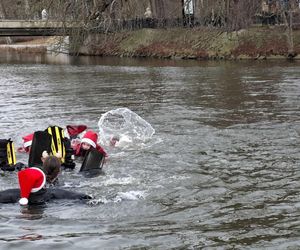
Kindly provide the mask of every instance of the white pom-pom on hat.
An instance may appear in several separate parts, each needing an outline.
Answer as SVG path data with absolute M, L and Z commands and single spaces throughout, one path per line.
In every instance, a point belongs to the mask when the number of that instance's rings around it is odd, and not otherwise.
M 22 198 L 19 200 L 19 204 L 22 205 L 27 205 L 28 203 L 28 199 L 26 198 Z

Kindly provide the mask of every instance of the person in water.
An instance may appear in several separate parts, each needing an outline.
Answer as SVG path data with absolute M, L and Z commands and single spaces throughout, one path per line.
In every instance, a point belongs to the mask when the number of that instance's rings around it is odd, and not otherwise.
M 49 156 L 47 152 L 44 151 L 41 159 L 43 163 L 42 168 L 29 168 L 19 172 L 18 174 L 20 189 L 20 198 L 19 203 L 20 205 L 35 204 L 42 204 L 51 199 L 91 199 L 92 197 L 88 195 L 80 193 L 67 191 L 60 189 L 46 188 L 46 185 L 55 183 L 58 178 L 60 172 L 61 160 L 61 154 L 59 153 L 55 156 Z
M 68 135 L 69 135 L 70 139 L 78 138 L 76 137 L 85 130 L 86 130 L 87 126 L 85 125 L 68 125 L 67 124 L 65 133 Z M 19 147 L 18 150 L 19 153 L 28 153 L 29 155 L 31 147 L 34 135 L 34 133 L 32 133 L 22 137 L 23 141 L 22 147 Z
M 20 147 L 18 148 L 18 152 L 23 153 L 28 153 L 29 155 L 31 147 L 34 134 L 32 133 L 33 134 L 29 134 L 23 137 L 22 136 L 23 142 L 23 143 L 22 147 Z
M 23 206 L 28 205 L 39 205 L 54 199 L 70 199 L 83 200 L 92 199 L 92 197 L 83 193 L 74 192 L 56 188 L 46 187 L 47 183 L 48 184 L 54 183 L 58 176 L 60 172 L 60 165 L 61 163 L 59 158 L 55 156 L 50 156 L 44 153 L 42 159 L 44 165 L 40 168 L 35 167 L 27 168 L 18 172 L 18 177 L 20 189 L 11 189 L 5 190 L 0 192 L 0 203 L 14 203 L 19 202 L 19 204 Z
M 80 157 L 84 157 L 86 153 L 91 147 L 95 148 L 98 152 L 102 153 L 106 158 L 107 156 L 107 154 L 103 148 L 97 143 L 98 137 L 97 133 L 91 130 L 90 130 L 86 132 L 80 142 L 76 140 L 72 141 L 71 145 L 75 153 L 75 156 Z
M 112 135 L 110 139 L 109 144 L 111 147 L 115 147 L 120 140 L 120 137 L 116 135 Z
M 47 153 L 43 152 L 42 160 L 43 164 L 42 169 L 34 167 L 25 169 L 18 172 L 18 177 L 20 189 L 20 195 L 21 199 L 19 201 L 19 205 L 27 205 L 30 201 L 32 203 L 36 203 L 36 200 L 45 193 L 46 187 L 46 183 L 53 183 L 57 178 L 60 171 L 61 162 L 59 158 L 55 156 L 49 156 Z

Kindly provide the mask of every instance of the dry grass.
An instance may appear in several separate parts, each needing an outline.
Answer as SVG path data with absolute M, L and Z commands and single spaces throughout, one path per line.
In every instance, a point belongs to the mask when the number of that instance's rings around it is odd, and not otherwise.
M 235 59 L 246 58 L 250 59 L 285 58 L 288 52 L 286 34 L 283 26 L 273 27 L 257 27 L 247 30 L 229 33 L 223 31 L 211 29 L 154 29 L 143 29 L 135 31 L 105 34 L 100 34 L 89 37 L 89 41 L 79 54 L 89 55 L 112 56 L 143 57 L 172 58 L 197 59 Z M 34 53 L 45 53 L 48 45 L 58 44 L 60 37 L 38 37 L 40 38 L 29 41 L 18 42 L 19 48 L 13 49 L 14 46 L 5 46 L 6 50 L 31 51 Z M 294 41 L 296 54 L 300 54 L 300 30 L 294 31 Z M 4 50 L 4 46 L 1 46 L 0 50 Z M 22 49 L 20 45 L 24 46 Z M 300 58 L 298 55 L 296 59 Z
M 57 43 L 59 38 L 54 36 L 49 36 L 51 37 L 39 37 L 39 38 L 26 41 L 14 43 L 17 45 L 42 45 L 44 46 L 55 44 Z

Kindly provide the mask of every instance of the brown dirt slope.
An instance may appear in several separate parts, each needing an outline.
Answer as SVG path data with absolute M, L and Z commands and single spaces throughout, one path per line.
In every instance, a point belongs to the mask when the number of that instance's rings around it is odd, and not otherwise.
M 82 54 L 123 56 L 140 57 L 174 58 L 193 59 L 257 59 L 280 58 L 287 58 L 288 53 L 287 38 L 285 28 L 281 26 L 273 26 L 271 27 L 254 27 L 250 29 L 231 33 L 218 30 L 206 29 L 170 29 L 166 30 L 150 29 L 145 29 L 129 32 L 124 32 L 116 34 L 98 35 L 87 42 L 86 46 L 81 49 Z M 294 31 L 295 54 L 300 54 L 300 31 Z

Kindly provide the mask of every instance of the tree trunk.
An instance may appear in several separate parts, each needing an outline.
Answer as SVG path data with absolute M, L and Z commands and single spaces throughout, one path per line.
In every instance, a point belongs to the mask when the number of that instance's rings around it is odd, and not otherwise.
M 25 13 L 26 19 L 29 18 L 29 17 L 30 13 L 29 15 L 30 11 L 30 6 L 28 0 L 25 0 Z
M 7 18 L 7 16 L 5 8 L 3 3 L 1 0 L 0 5 L 0 18 L 5 19 Z M 6 39 L 6 43 L 9 44 L 13 43 L 12 42 L 12 39 L 9 37 L 4 38 Z
M 293 20 L 292 22 L 293 15 L 291 10 L 287 11 L 289 12 L 285 12 L 283 13 L 285 25 L 286 25 L 286 33 L 287 39 L 288 53 L 287 57 L 290 58 L 294 58 L 295 56 L 294 44 L 293 33 Z
M 164 5 L 163 1 L 159 0 L 155 0 L 154 3 L 155 1 L 155 9 L 156 17 L 159 18 L 164 18 L 165 16 L 165 12 Z
M 286 32 L 288 51 L 288 55 L 286 56 L 290 59 L 293 59 L 296 55 L 294 48 L 293 28 L 293 14 L 292 9 L 290 4 L 287 5 L 282 11 L 283 20 L 286 28 Z

